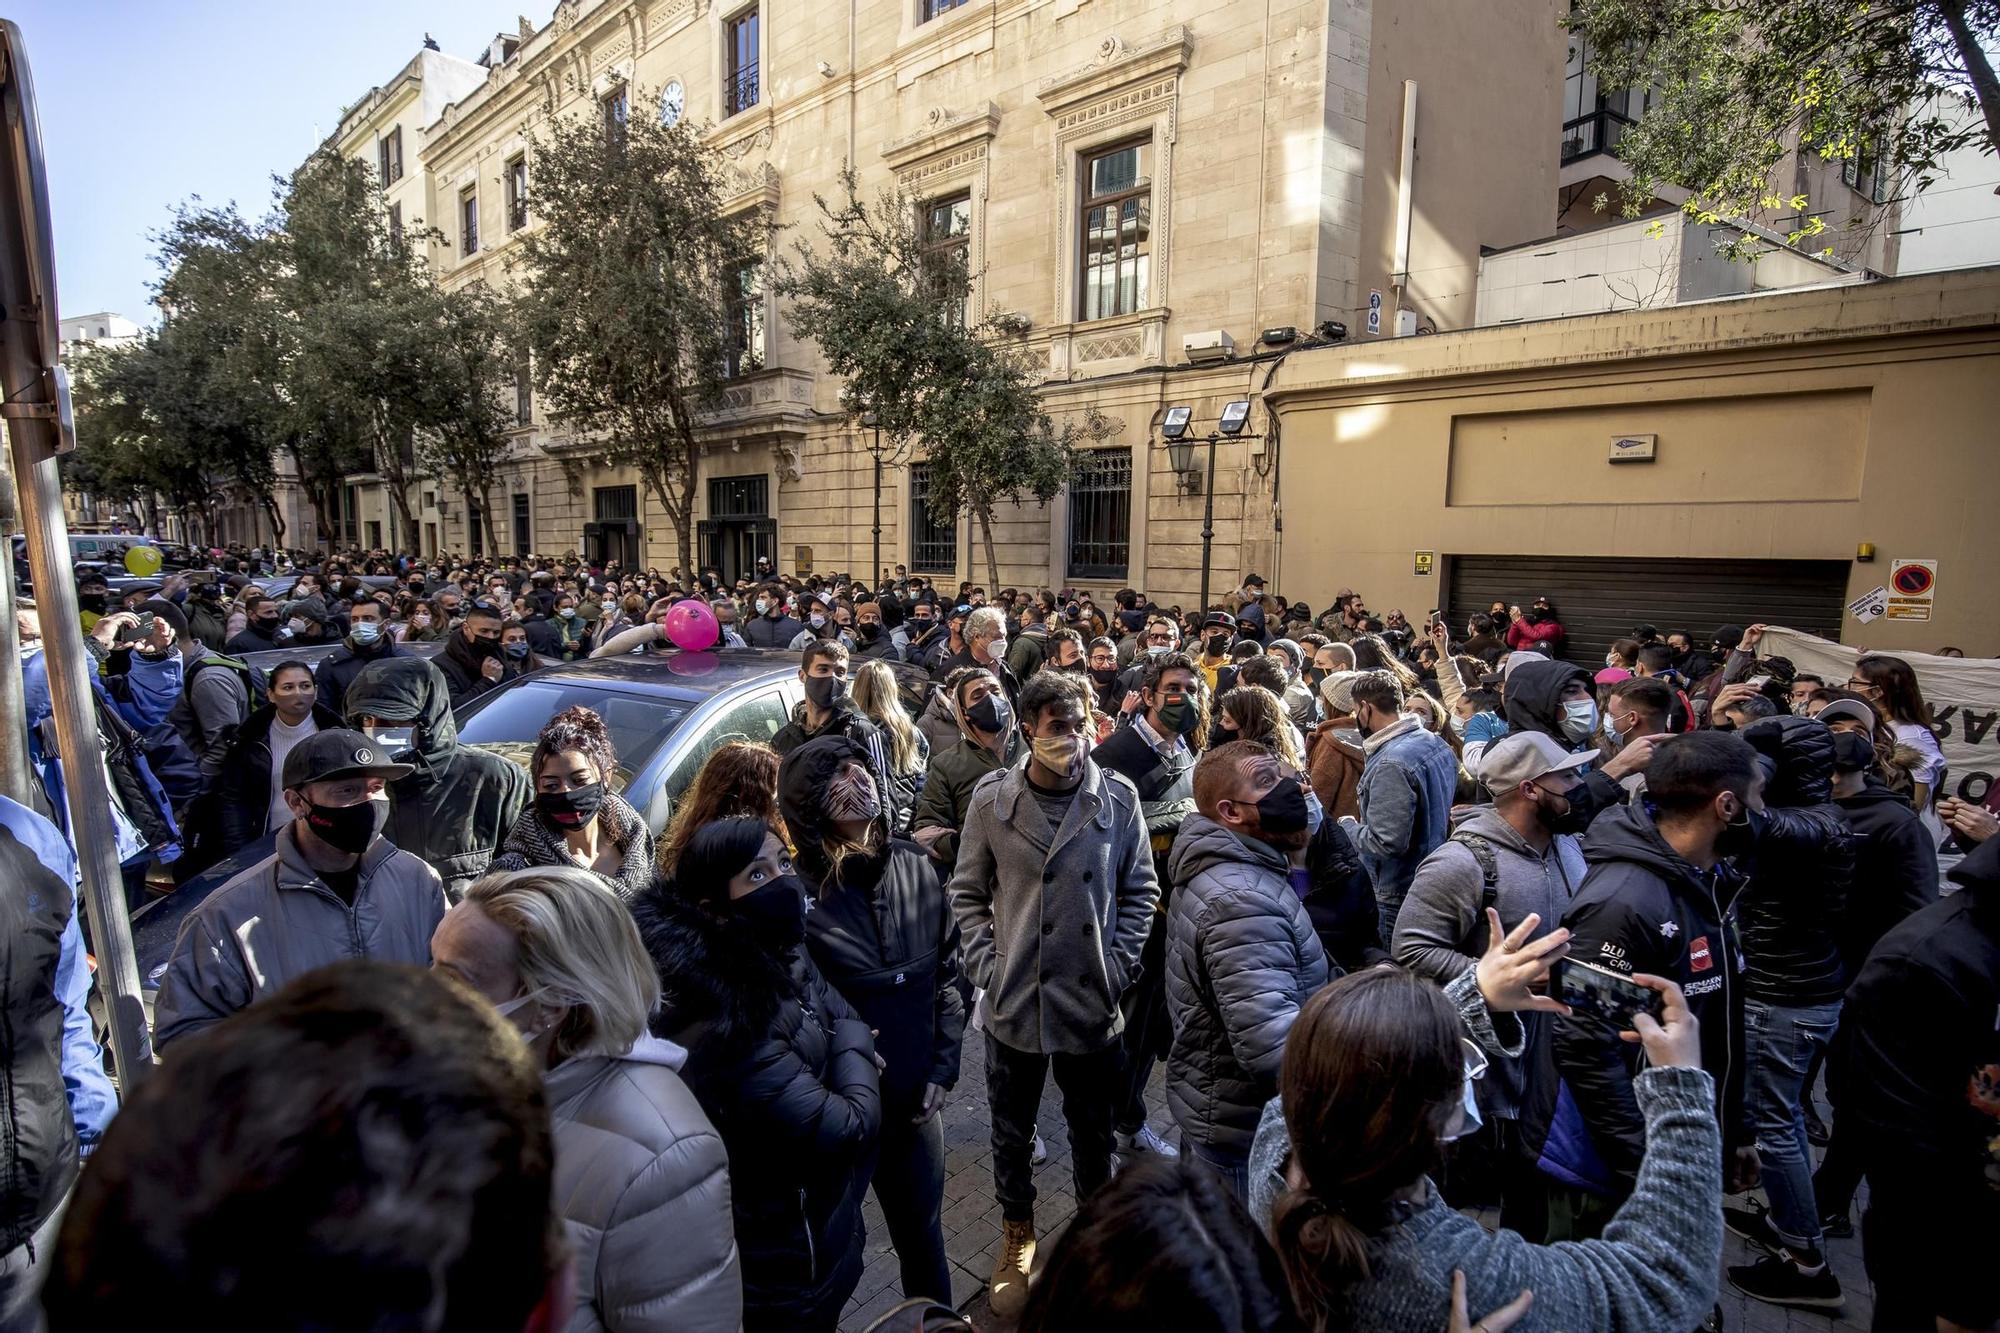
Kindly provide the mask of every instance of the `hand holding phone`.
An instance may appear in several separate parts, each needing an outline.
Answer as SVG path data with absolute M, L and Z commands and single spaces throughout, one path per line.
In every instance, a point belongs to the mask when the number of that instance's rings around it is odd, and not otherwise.
M 1603 1019 L 1622 1031 L 1634 1030 L 1634 1016 L 1644 1013 L 1658 1023 L 1665 1015 L 1664 997 L 1657 991 L 1644 986 L 1627 976 L 1596 965 L 1566 958 L 1553 973 L 1554 992 L 1557 998 L 1577 1013 Z

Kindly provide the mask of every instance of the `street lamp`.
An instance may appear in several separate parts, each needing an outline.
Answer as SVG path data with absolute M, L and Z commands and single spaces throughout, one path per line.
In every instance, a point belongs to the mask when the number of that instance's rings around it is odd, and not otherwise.
M 1213 527 L 1213 505 L 1216 447 L 1221 438 L 1261 438 L 1254 434 L 1245 435 L 1250 409 L 1250 400 L 1234 400 L 1225 404 L 1214 428 L 1204 437 L 1207 443 L 1206 484 L 1194 470 L 1194 439 L 1188 438 L 1193 408 L 1177 405 L 1169 408 L 1163 417 L 1161 431 L 1170 467 L 1177 475 L 1177 482 L 1184 495 L 1200 488 L 1206 498 L 1202 531 L 1202 563 L 1199 608 L 1205 613 L 1209 605 Z
M 872 409 L 860 414 L 859 424 L 873 432 L 872 442 L 866 446 L 873 460 L 872 565 L 867 586 L 874 590 L 881 569 L 880 556 L 881 523 L 880 518 L 884 460 L 901 461 L 902 447 L 885 448 L 882 438 L 879 417 Z

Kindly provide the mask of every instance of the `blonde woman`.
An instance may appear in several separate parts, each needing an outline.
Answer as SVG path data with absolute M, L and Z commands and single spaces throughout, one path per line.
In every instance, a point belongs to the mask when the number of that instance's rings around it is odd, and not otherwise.
M 554 1195 L 563 1213 L 574 1255 L 576 1305 L 564 1326 L 572 1330 L 707 1330 L 730 1333 L 742 1323 L 742 1290 L 723 1140 L 678 1072 L 688 1056 L 684 1048 L 648 1034 L 648 1021 L 660 1002 L 660 976 L 629 912 L 598 878 L 580 868 L 550 867 L 491 874 L 477 881 L 437 927 L 431 942 L 433 965 L 479 992 L 519 1029 L 544 1077 L 555 1143 Z
M 901 702 L 896 676 L 884 660 L 867 660 L 858 667 L 852 688 L 852 698 L 858 709 L 881 729 L 890 785 L 898 835 L 907 836 L 922 790 L 930 756 L 929 742 L 914 723 Z

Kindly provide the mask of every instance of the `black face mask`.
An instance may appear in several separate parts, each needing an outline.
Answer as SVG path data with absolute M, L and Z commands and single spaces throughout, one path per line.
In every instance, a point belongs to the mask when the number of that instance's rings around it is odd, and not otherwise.
M 1594 805 L 1588 784 L 1579 783 L 1561 794 L 1567 803 L 1565 811 L 1559 815 L 1551 814 L 1545 806 L 1538 806 L 1538 818 L 1544 829 L 1552 835 L 1581 834 L 1586 830 L 1594 813 Z
M 104 612 L 106 604 L 106 594 L 100 593 L 79 593 L 78 598 L 79 609 L 84 612 L 99 614 Z
M 730 912 L 745 924 L 765 947 L 773 952 L 782 952 L 800 944 L 805 938 L 806 899 L 802 882 L 795 876 L 784 876 L 773 880 L 728 904 Z
M 358 855 L 366 850 L 376 837 L 387 811 L 387 802 L 369 799 L 347 807 L 331 807 L 309 802 L 305 823 L 319 839 L 340 852 Z
M 534 799 L 535 808 L 555 824 L 564 828 L 581 828 L 596 816 L 606 793 L 602 783 L 594 783 L 583 787 L 562 791 L 537 793 Z
M 1162 703 L 1156 711 L 1160 725 L 1171 735 L 1184 737 L 1192 733 L 1199 724 L 1199 716 L 1194 703 L 1190 700 L 1183 698 Z
M 1287 835 L 1305 830 L 1309 822 L 1308 808 L 1301 783 L 1297 779 L 1285 778 L 1256 801 L 1261 830 L 1272 834 Z
M 279 624 L 280 618 L 276 616 L 260 616 L 254 618 L 250 623 L 261 633 L 268 636 L 274 634 Z
M 1227 634 L 1208 635 L 1205 639 L 1205 646 L 1209 656 L 1214 657 L 1222 656 L 1227 652 L 1230 640 Z
M 1762 816 L 1746 808 L 1722 830 L 1716 841 L 1715 850 L 1719 857 L 1737 857 L 1754 851 L 1757 845 Z
M 1323 679 L 1329 674 L 1327 670 L 1312 666 L 1304 669 L 1304 674 L 1309 684 L 1316 689 Z
M 844 678 L 832 676 L 807 677 L 804 683 L 806 696 L 815 707 L 823 711 L 831 708 L 848 693 L 848 684 Z
M 863 622 L 856 627 L 860 637 L 864 642 L 873 643 L 881 636 L 883 627 L 878 622 Z
M 1091 668 L 1089 673 L 1092 679 L 1101 686 L 1107 686 L 1116 681 L 1120 673 L 1114 665 L 1113 667 Z
M 966 718 L 970 725 L 982 732 L 993 734 L 1005 732 L 1011 725 L 1012 711 L 1008 701 L 998 692 L 986 696 L 965 710 Z

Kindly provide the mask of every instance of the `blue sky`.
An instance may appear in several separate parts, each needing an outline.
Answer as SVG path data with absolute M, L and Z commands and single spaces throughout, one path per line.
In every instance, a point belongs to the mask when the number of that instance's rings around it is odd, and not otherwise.
M 65 316 L 110 309 L 150 324 L 149 288 L 155 276 L 150 235 L 164 224 L 174 203 L 198 194 L 207 203 L 234 201 L 253 216 L 269 208 L 272 174 L 290 172 L 337 123 L 342 109 L 394 74 L 420 47 L 427 29 L 446 51 L 473 59 L 496 31 L 515 29 L 522 8 L 539 26 L 553 13 L 553 0 L 353 0 L 310 4 L 300 0 L 7 0 L 0 12 L 22 28 L 36 81 L 52 195 L 60 306 Z

